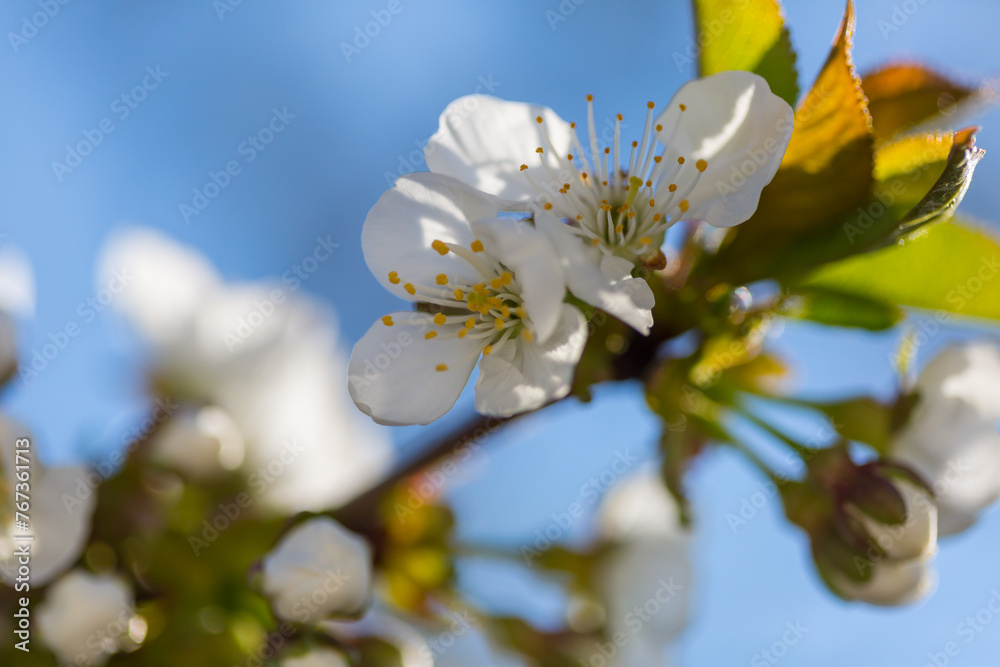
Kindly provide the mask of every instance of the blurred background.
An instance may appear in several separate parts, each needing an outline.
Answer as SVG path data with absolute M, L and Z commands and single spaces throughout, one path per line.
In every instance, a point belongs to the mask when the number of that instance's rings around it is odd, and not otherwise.
M 109 236 L 132 225 L 152 226 L 206 253 L 227 280 L 280 278 L 311 255 L 320 237 L 340 246 L 300 287 L 336 308 L 346 350 L 377 317 L 398 306 L 368 272 L 360 252 L 360 228 L 368 209 L 397 175 L 426 169 L 421 150 L 448 101 L 476 92 L 551 106 L 567 120 L 583 118 L 585 94 L 595 94 L 599 117 L 639 116 L 647 99 L 663 103 L 694 73 L 692 19 L 686 0 L 512 0 L 470 3 L 453 0 L 399 0 L 400 10 L 371 38 L 357 36 L 387 1 L 254 3 L 239 0 L 70 2 L 37 30 L 24 29 L 24 20 L 40 10 L 37 1 L 15 0 L 0 6 L 5 45 L 0 48 L 0 77 L 6 102 L 0 108 L 0 253 L 16 248 L 29 256 L 37 278 L 37 312 L 20 328 L 23 364 L 72 322 L 82 329 L 30 382 L 13 381 L 4 397 L 4 411 L 31 425 L 48 462 L 82 462 L 106 457 L 147 413 L 138 347 L 114 313 L 90 302 L 103 286 L 94 284 L 96 258 Z M 961 651 L 948 664 L 980 665 L 1000 654 L 1000 617 L 981 615 L 971 639 L 957 627 L 981 611 L 1000 588 L 1000 515 L 994 513 L 957 538 L 945 542 L 937 561 L 942 579 L 935 595 L 917 607 L 883 610 L 838 601 L 815 575 L 803 536 L 782 520 L 780 503 L 768 498 L 744 525 L 731 520 L 760 490 L 758 477 L 727 451 L 705 456 L 691 481 L 698 527 L 695 619 L 676 652 L 684 664 L 771 664 L 759 657 L 795 622 L 809 631 L 781 660 L 789 664 L 838 665 L 855 656 L 917 666 L 955 640 Z M 658 430 L 637 386 L 603 387 L 591 405 L 568 403 L 523 421 L 492 439 L 451 490 L 463 535 L 504 544 L 531 544 L 552 517 L 581 499 L 581 488 L 626 449 L 651 459 Z M 1000 75 L 1000 52 L 995 35 L 1000 6 L 991 0 L 859 0 L 855 60 L 862 73 L 889 60 L 914 58 L 970 83 Z M 902 334 L 854 333 L 795 323 L 770 342 L 796 367 L 795 388 L 805 396 L 834 397 L 864 390 L 887 397 L 896 381 L 889 359 Z M 462 573 L 476 600 L 493 609 L 525 610 L 543 627 L 561 617 L 559 598 L 540 583 L 492 565 L 471 562 Z M 787 18 L 799 59 L 800 85 L 807 89 L 825 58 L 844 9 L 843 0 L 786 0 Z M 968 216 L 1000 220 L 1000 162 L 988 154 L 962 207 Z M 391 431 L 404 458 L 473 411 L 469 391 L 454 411 L 437 425 Z M 936 330 L 921 353 L 922 362 L 969 327 Z M 240 169 L 212 199 L 199 194 L 232 160 Z M 1000 148 L 1000 112 L 990 112 L 979 145 Z M 286 119 L 269 144 L 248 142 L 277 114 Z M 67 152 L 85 139 L 96 146 L 76 159 Z M 808 435 L 813 426 L 785 414 L 788 424 Z M 590 528 L 580 522 L 568 539 L 583 539 Z

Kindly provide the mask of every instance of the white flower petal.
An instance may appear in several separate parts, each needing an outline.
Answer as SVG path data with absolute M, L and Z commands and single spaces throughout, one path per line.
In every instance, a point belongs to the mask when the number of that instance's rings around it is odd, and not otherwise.
M 454 335 L 463 328 L 461 324 L 436 326 L 427 314 L 402 311 L 389 314 L 395 324 L 387 326 L 378 320 L 354 347 L 348 369 L 348 379 L 351 396 L 360 409 L 378 423 L 389 425 L 428 424 L 445 414 L 455 403 L 469 379 L 485 343 L 470 336 L 460 339 Z M 437 330 L 438 337 L 427 340 L 425 334 Z M 447 370 L 436 370 L 443 365 Z
M 837 592 L 847 599 L 854 599 L 881 606 L 898 606 L 910 604 L 929 594 L 936 584 L 936 575 L 929 566 L 930 558 L 895 561 L 880 561 L 874 564 L 874 568 L 871 578 L 865 582 L 855 582 L 838 573 L 834 573 L 831 584 Z
M 566 284 L 576 297 L 591 305 L 603 310 L 645 335 L 649 333 L 653 323 L 651 310 L 653 298 L 648 286 L 642 278 L 609 279 L 601 269 L 602 255 L 598 249 L 587 247 L 568 231 L 566 225 L 552 216 L 536 213 L 536 225 L 550 236 L 554 245 L 558 248 Z M 645 288 L 639 282 L 645 284 Z
M 0 250 L 0 311 L 19 316 L 30 316 L 34 314 L 36 293 L 34 275 L 31 263 L 28 257 L 20 251 L 10 247 Z
M 907 510 L 907 519 L 900 525 L 884 524 L 857 510 L 853 512 L 865 526 L 868 533 L 876 544 L 882 548 L 887 558 L 900 560 L 923 557 L 936 551 L 938 520 L 937 509 L 932 498 L 924 489 L 905 481 L 897 481 L 893 484 L 902 496 Z
M 663 157 L 671 165 L 683 156 L 688 164 L 704 159 L 708 164 L 697 185 L 687 197 L 691 207 L 685 218 L 704 220 L 717 227 L 731 227 L 750 219 L 757 207 L 761 191 L 773 178 L 785 154 L 794 124 L 794 112 L 786 102 L 772 93 L 766 81 L 758 75 L 741 71 L 726 71 L 687 83 L 677 92 L 668 108 L 656 121 L 664 127 L 658 136 L 667 148 Z M 681 180 L 678 185 L 682 190 L 689 181 Z
M 484 415 L 508 416 L 540 407 L 549 401 L 568 395 L 571 386 L 573 373 L 585 346 L 588 334 L 586 322 L 579 310 L 567 303 L 560 307 L 560 318 L 557 328 L 545 342 L 526 343 L 522 338 L 509 341 L 491 354 L 483 356 L 479 369 L 480 373 L 476 385 L 476 410 Z
M 432 173 L 416 173 L 400 177 L 393 188 L 384 193 L 368 214 L 362 230 L 362 247 L 368 267 L 385 288 L 401 298 L 413 301 L 420 299 L 403 289 L 406 282 L 434 286 L 436 275 L 443 273 L 461 278 L 470 285 L 480 281 L 481 277 L 466 261 L 451 253 L 442 256 L 431 247 L 435 240 L 459 245 L 468 248 L 474 239 L 469 221 L 496 217 L 500 211 L 511 209 L 513 204 L 480 192 L 456 179 Z M 388 280 L 389 272 L 397 272 L 400 278 L 398 285 Z
M 304 654 L 285 658 L 281 662 L 281 667 L 349 667 L 349 664 L 343 654 L 330 648 L 323 647 L 315 648 Z
M 430 139 L 425 149 L 426 160 L 430 171 L 455 177 L 482 191 L 512 200 L 528 200 L 537 195 L 527 179 L 528 174 L 541 186 L 552 180 L 542 163 L 547 164 L 552 171 L 560 172 L 559 163 L 551 149 L 564 158 L 572 149 L 572 131 L 569 125 L 550 109 L 530 104 L 507 101 L 485 95 L 472 95 L 457 99 L 449 105 L 441 116 L 438 130 Z M 519 171 L 522 163 L 530 168 L 524 172 Z M 547 132 L 552 144 L 546 141 L 543 132 Z M 540 147 L 545 151 L 540 155 L 535 151 Z M 552 189 L 558 189 L 566 177 Z M 543 125 L 537 122 L 538 117 L 543 118 Z
M 521 289 L 524 305 L 539 342 L 545 342 L 558 325 L 561 314 L 560 305 L 565 298 L 565 284 L 558 258 L 547 236 L 527 223 L 502 218 L 482 221 L 473 224 L 474 231 L 484 242 L 487 251 L 512 270 Z

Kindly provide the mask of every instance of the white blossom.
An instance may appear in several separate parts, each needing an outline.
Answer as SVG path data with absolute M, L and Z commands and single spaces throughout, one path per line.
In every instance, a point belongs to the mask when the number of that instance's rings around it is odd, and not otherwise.
M 429 305 L 434 312 L 396 311 L 378 320 L 354 347 L 349 368 L 350 393 L 360 409 L 381 424 L 428 424 L 452 408 L 481 357 L 476 388 L 476 410 L 483 414 L 506 416 L 536 408 L 568 393 L 574 369 L 587 339 L 587 326 L 580 311 L 564 302 L 566 291 L 558 260 L 548 239 L 527 222 L 500 216 L 503 204 L 453 179 L 432 174 L 404 175 L 373 207 L 362 230 L 362 245 L 368 267 L 389 291 L 407 300 Z
M 370 601 L 372 577 L 372 552 L 366 541 L 328 517 L 317 517 L 293 528 L 263 560 L 263 591 L 271 601 L 276 613 L 284 619 L 304 623 L 313 623 L 333 615 L 346 616 L 358 616 L 364 612 Z
M 995 344 L 977 342 L 951 346 L 929 363 L 917 379 L 918 402 L 906 426 L 896 437 L 890 447 L 890 456 L 914 468 L 930 483 L 937 497 L 939 531 L 943 535 L 955 534 L 969 527 L 983 509 L 994 503 L 1000 495 L 1000 350 Z
M 632 278 L 632 269 L 644 262 L 654 266 L 667 230 L 681 220 L 703 220 L 718 227 L 730 227 L 748 220 L 756 209 L 761 192 L 777 172 L 791 136 L 795 116 L 790 106 L 771 92 L 765 79 L 748 72 L 727 71 L 687 83 L 658 115 L 653 102 L 649 102 L 642 137 L 623 151 L 621 142 L 622 114 L 617 115 L 612 146 L 599 146 L 592 97 L 588 96 L 586 150 L 578 136 L 575 123 L 567 123 L 548 108 L 478 95 L 456 99 L 441 116 L 439 129 L 424 149 L 431 172 L 455 177 L 487 193 L 510 200 L 534 203 L 536 225 L 555 236 L 569 287 L 576 296 L 607 311 L 645 334 L 650 329 L 653 294 L 642 278 Z
M 38 627 L 43 641 L 56 655 L 62 663 L 69 665 L 92 664 L 103 664 L 108 657 L 119 650 L 121 642 L 128 636 L 131 621 L 134 615 L 132 594 L 127 584 L 115 575 L 96 575 L 80 570 L 74 570 L 57 581 L 48 591 L 37 612 Z

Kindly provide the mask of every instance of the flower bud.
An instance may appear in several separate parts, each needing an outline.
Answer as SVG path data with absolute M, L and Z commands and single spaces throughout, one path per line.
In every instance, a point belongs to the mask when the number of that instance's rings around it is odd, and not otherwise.
M 362 538 L 350 532 L 334 520 L 326 517 L 317 517 L 293 528 L 263 560 L 262 575 L 262 590 L 269 597 L 277 615 L 287 620 L 303 623 L 310 623 L 333 615 L 354 616 L 364 612 L 369 604 L 372 573 L 371 549 Z

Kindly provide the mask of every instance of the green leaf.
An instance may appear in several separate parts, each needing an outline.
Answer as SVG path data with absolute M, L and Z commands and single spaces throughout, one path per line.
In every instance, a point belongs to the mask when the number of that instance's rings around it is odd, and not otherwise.
M 882 454 L 887 450 L 893 423 L 893 407 L 887 406 L 870 397 L 859 397 L 831 403 L 814 404 L 814 407 L 826 414 L 839 434 L 849 440 L 867 443 Z
M 796 60 L 780 4 L 777 0 L 693 0 L 695 27 L 699 48 L 699 75 L 704 77 L 725 70 L 743 70 L 756 73 L 767 80 L 773 93 L 794 106 L 798 96 Z
M 799 290 L 789 310 L 782 313 L 786 316 L 832 326 L 859 328 L 874 331 L 886 330 L 896 325 L 903 317 L 902 311 L 894 305 L 884 301 L 829 289 L 812 287 Z
M 804 281 L 805 285 L 837 290 L 910 307 L 937 310 L 964 316 L 1000 320 L 1000 241 L 991 233 L 951 222 L 944 222 L 928 228 L 899 245 L 836 263 L 818 271 Z
M 795 248 L 803 238 L 814 236 L 841 224 L 844 217 L 866 202 L 874 186 L 874 137 L 864 96 L 851 56 L 854 28 L 853 4 L 849 4 L 835 44 L 813 87 L 796 109 L 794 131 L 787 151 L 775 177 L 762 193 L 758 207 L 752 218 L 735 229 L 706 272 L 718 279 L 742 282 L 769 276 L 772 263 L 785 256 L 797 254 Z
M 954 113 L 962 102 L 975 95 L 976 90 L 953 81 L 917 63 L 896 63 L 866 74 L 862 78 L 864 88 L 873 120 L 876 141 L 881 143 L 914 127 Z

